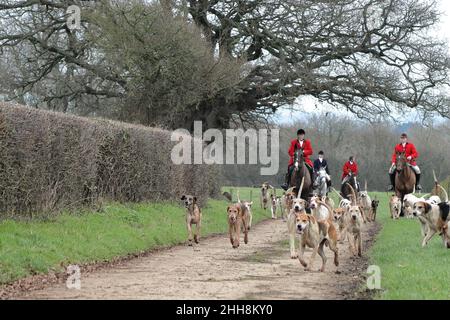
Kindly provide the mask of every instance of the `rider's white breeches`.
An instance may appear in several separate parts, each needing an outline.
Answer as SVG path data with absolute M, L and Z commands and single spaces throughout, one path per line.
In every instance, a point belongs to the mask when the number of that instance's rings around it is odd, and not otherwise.
M 417 166 L 413 166 L 409 164 L 407 165 L 409 166 L 413 169 L 416 174 L 421 174 L 421 170 L 420 170 L 419 166 L 415 165 Z M 393 174 L 395 172 L 396 168 L 395 164 L 394 166 L 393 164 L 389 170 L 389 174 Z

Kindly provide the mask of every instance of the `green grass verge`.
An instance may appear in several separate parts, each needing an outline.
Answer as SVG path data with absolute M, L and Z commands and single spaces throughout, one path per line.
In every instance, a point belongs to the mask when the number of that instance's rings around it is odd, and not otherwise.
M 50 221 L 33 221 L 29 222 L 10 220 L 0 221 L 0 284 L 4 284 L 32 274 L 45 273 L 51 270 L 62 271 L 61 264 L 66 265 L 74 263 L 86 263 L 109 260 L 121 256 L 155 248 L 184 242 L 187 237 L 184 208 L 179 204 L 158 203 L 124 204 L 111 203 L 105 206 L 102 213 L 86 212 L 65 213 Z M 215 200 L 209 200 L 203 211 L 202 236 L 218 233 L 223 233 L 227 232 L 226 211 L 227 201 Z M 262 211 L 255 202 L 253 213 L 254 223 L 270 217 L 270 211 Z M 240 188 L 241 199 L 249 198 L 249 188 Z M 258 193 L 254 190 L 253 195 Z
M 403 219 L 395 221 L 390 219 L 388 205 L 388 195 L 384 193 L 374 193 L 381 201 L 377 220 L 384 226 L 378 235 L 375 243 L 369 253 L 371 264 L 378 265 L 381 270 L 381 290 L 375 294 L 375 299 L 395 300 L 400 299 L 450 299 L 450 250 L 444 248 L 440 237 L 435 235 L 426 248 L 421 248 L 421 240 L 420 223 L 414 219 Z

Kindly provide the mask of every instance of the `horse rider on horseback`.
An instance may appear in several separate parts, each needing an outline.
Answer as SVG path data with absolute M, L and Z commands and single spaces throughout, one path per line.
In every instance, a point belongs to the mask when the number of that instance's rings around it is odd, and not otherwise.
M 294 163 L 294 155 L 296 151 L 301 149 L 303 152 L 303 158 L 307 168 L 310 173 L 312 180 L 313 174 L 313 164 L 309 157 L 313 154 L 313 151 L 310 140 L 304 138 L 306 133 L 304 129 L 299 129 L 297 132 L 297 139 L 292 140 L 288 152 L 290 158 L 288 166 L 288 171 L 285 177 L 285 183 L 281 187 L 285 190 L 289 190 L 289 184 Z
M 350 156 L 348 161 L 344 164 L 342 178 L 341 188 L 348 182 L 351 176 L 355 177 L 356 178 L 358 174 L 358 166 L 353 156 Z M 359 183 L 355 186 L 358 190 L 355 191 L 359 191 Z
M 319 185 L 318 176 L 319 171 L 323 168 L 325 168 L 325 170 L 328 176 L 330 176 L 327 161 L 324 157 L 324 153 L 321 149 L 318 154 L 318 158 L 314 162 L 314 176 L 313 180 L 315 189 Z M 331 179 L 327 179 L 327 186 L 328 192 L 329 192 L 331 185 Z
M 402 133 L 400 137 L 400 143 L 395 146 L 394 151 L 392 157 L 392 164 L 389 170 L 390 181 L 391 183 L 388 187 L 388 191 L 393 191 L 395 188 L 396 164 L 397 153 L 405 153 L 406 158 L 409 166 L 412 168 L 416 175 L 416 190 L 422 190 L 420 183 L 421 171 L 416 162 L 416 160 L 419 156 L 419 155 L 414 144 L 408 141 L 408 137 L 406 133 Z

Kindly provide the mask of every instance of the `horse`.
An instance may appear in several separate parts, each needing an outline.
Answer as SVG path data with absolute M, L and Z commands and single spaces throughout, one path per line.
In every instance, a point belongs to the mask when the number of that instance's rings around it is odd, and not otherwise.
M 349 199 L 350 197 L 348 196 L 353 196 L 353 195 L 351 188 L 347 185 L 350 184 L 353 189 L 353 190 L 357 190 L 358 193 L 359 191 L 358 185 L 356 179 L 356 178 L 351 171 L 350 171 L 348 175 L 346 181 L 347 179 L 346 183 L 343 184 L 341 190 L 342 197 L 348 200 L 351 200 Z M 354 199 L 355 201 L 358 199 Z
M 323 197 L 327 196 L 328 192 L 327 191 L 327 180 L 328 176 L 325 167 L 321 167 L 323 168 L 320 168 L 317 174 L 317 187 L 315 192 L 317 196 L 322 197 Z
M 406 156 L 404 152 L 396 152 L 396 160 L 395 167 L 396 165 L 395 187 L 395 193 L 397 197 L 401 200 L 402 207 L 401 216 L 404 216 L 403 210 L 403 206 L 404 196 L 407 194 L 414 193 L 415 189 L 416 179 L 415 173 L 408 163 Z
M 294 157 L 294 164 L 292 170 L 293 170 L 291 176 L 289 183 L 289 188 L 295 187 L 294 192 L 297 193 L 300 188 L 300 184 L 303 179 L 303 187 L 301 191 L 301 196 L 299 197 L 305 200 L 309 198 L 311 194 L 312 190 L 312 178 L 304 160 L 303 154 L 303 150 L 295 150 Z M 297 162 L 298 166 L 295 165 Z

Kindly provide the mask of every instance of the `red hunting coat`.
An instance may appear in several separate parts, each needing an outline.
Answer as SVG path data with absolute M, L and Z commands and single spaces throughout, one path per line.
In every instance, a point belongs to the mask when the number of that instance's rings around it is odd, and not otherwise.
M 356 162 L 354 160 L 352 165 L 348 160 L 344 165 L 343 169 L 343 173 L 342 178 L 343 180 L 350 172 L 351 171 L 355 177 L 356 176 L 358 175 L 358 166 Z
M 303 149 L 304 160 L 308 165 L 312 167 L 314 165 L 313 164 L 309 157 L 313 154 L 313 151 L 310 140 L 305 139 L 303 140 L 303 144 L 301 147 L 298 139 L 295 139 L 291 141 L 291 143 L 290 147 L 288 151 L 289 157 L 290 155 L 289 166 L 290 166 L 294 164 L 294 154 L 296 149 Z
M 392 156 L 392 164 L 396 164 L 396 153 L 399 152 L 405 152 L 407 159 L 410 155 L 412 158 L 411 160 L 407 160 L 410 165 L 415 166 L 417 165 L 415 160 L 419 157 L 419 154 L 416 149 L 414 145 L 414 144 L 407 142 L 404 148 L 402 144 L 401 143 L 396 145 Z

